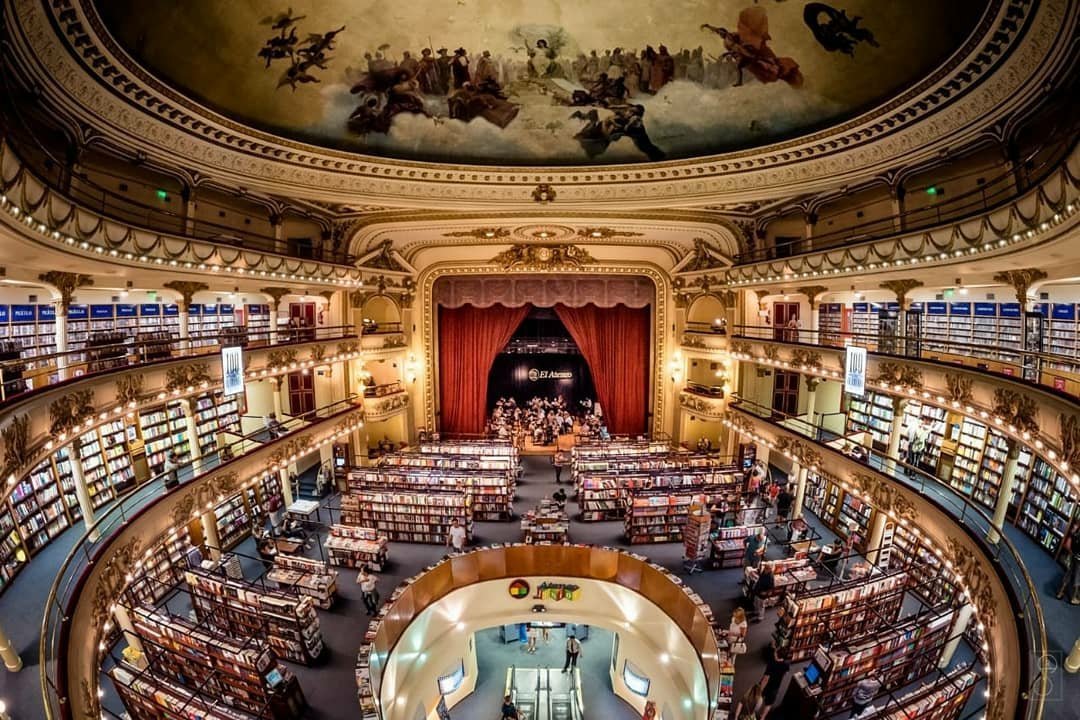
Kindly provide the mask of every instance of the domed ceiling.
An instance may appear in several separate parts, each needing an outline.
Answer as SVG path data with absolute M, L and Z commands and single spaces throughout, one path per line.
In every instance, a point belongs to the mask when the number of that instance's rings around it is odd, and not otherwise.
M 106 27 L 137 61 L 179 90 L 234 120 L 292 139 L 388 158 L 488 165 L 547 165 L 614 164 L 689 158 L 758 147 L 834 125 L 878 105 L 929 76 L 964 43 L 989 5 L 975 0 L 836 0 L 830 3 L 785 0 L 450 0 L 411 2 L 384 0 L 295 0 L 279 7 L 261 0 L 95 0 Z

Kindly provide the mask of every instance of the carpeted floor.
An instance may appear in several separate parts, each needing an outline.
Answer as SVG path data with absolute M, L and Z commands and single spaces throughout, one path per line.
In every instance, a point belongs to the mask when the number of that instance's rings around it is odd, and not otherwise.
M 42 606 L 57 568 L 75 542 L 78 531 L 69 531 L 38 555 L 0 598 L 0 618 L 27 666 L 20 674 L 0 673 L 0 695 L 20 718 L 43 718 L 37 670 L 37 640 Z M 353 570 L 341 568 L 339 597 L 333 608 L 319 612 L 327 653 L 316 668 L 293 666 L 312 708 L 306 716 L 318 720 L 343 720 L 356 718 L 353 664 L 367 624 Z M 1080 609 L 1065 605 L 1051 597 L 1061 571 L 1049 557 L 1014 527 L 1006 531 L 1024 556 L 1029 571 L 1040 592 L 1053 652 L 1064 653 L 1080 627 Z M 504 682 L 506 657 L 494 650 L 490 659 L 481 658 L 483 677 L 474 696 L 450 712 L 456 720 L 482 720 L 492 714 L 487 708 L 495 707 Z M 734 606 L 743 601 L 738 584 L 742 570 L 717 570 L 692 575 L 685 579 L 713 608 L 724 626 Z M 390 552 L 390 563 L 380 576 L 379 589 L 384 597 L 404 578 L 445 555 L 444 547 L 393 543 Z M 769 641 L 775 614 L 769 611 L 764 622 L 750 626 L 748 653 L 738 659 L 735 686 L 736 698 L 760 678 L 763 666 L 761 655 Z M 524 457 L 525 474 L 519 486 L 515 510 L 519 514 L 555 490 L 554 471 L 548 456 Z M 1046 717 L 1074 720 L 1080 715 L 1067 700 L 1080 684 L 1076 676 L 1065 676 L 1060 669 L 1060 654 L 1052 674 L 1052 694 L 1048 699 Z M 571 521 L 572 541 L 629 548 L 621 534 L 622 522 L 586 523 Z M 609 692 L 588 692 L 587 717 L 628 718 L 628 707 Z M 520 530 L 516 521 L 505 523 L 477 523 L 475 544 L 519 540 Z M 632 546 L 672 571 L 682 572 L 682 545 L 671 544 Z M 606 670 L 587 675 L 592 688 L 610 688 Z M 335 500 L 324 500 L 323 521 L 336 519 Z M 105 696 L 106 707 L 118 716 L 122 710 L 111 691 Z M 245 574 L 250 578 L 261 572 L 258 562 L 245 562 Z M 177 612 L 186 609 L 182 592 L 169 602 Z M 235 551 L 254 556 L 253 541 L 244 541 Z M 307 554 L 317 558 L 322 551 L 318 541 Z M 827 541 L 832 534 L 818 526 Z M 572 515 L 577 509 L 572 500 L 568 507 Z M 778 548 L 772 547 L 769 557 L 778 556 Z

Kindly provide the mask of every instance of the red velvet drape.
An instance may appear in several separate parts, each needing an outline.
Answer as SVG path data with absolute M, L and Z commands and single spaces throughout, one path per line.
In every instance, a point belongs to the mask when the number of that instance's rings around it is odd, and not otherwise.
M 530 310 L 530 305 L 511 308 L 498 305 L 482 308 L 466 305 L 459 308 L 439 307 L 440 431 L 447 434 L 478 434 L 484 431 L 487 399 L 488 377 L 496 356 L 505 346 Z
M 650 321 L 649 308 L 636 309 L 620 305 L 610 308 L 600 308 L 591 304 L 581 307 L 569 307 L 561 304 L 555 306 L 555 311 L 571 335 L 587 362 L 609 431 L 614 434 L 638 434 L 645 433 L 649 358 Z

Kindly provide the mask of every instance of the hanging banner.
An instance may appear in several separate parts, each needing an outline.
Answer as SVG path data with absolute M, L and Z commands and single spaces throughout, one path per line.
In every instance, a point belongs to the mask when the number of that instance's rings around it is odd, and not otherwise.
M 242 354 L 242 348 L 238 346 L 222 347 L 221 356 L 224 393 L 226 397 L 243 393 L 245 389 Z
M 844 391 L 851 394 L 861 397 L 865 394 L 865 388 L 867 357 L 867 352 L 865 348 L 856 346 L 847 346 L 845 361 L 845 376 Z

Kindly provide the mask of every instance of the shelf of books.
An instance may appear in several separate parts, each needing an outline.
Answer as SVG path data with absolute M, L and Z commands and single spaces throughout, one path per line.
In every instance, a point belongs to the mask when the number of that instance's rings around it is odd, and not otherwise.
M 964 418 L 961 423 L 953 463 L 953 470 L 948 482 L 952 487 L 963 495 L 972 496 L 974 492 L 976 480 L 979 470 L 986 438 L 987 430 L 986 426 Z
M 241 409 L 239 405 L 239 395 L 225 397 L 221 391 L 216 391 L 199 395 L 192 401 L 199 446 L 201 455 L 206 455 L 216 450 L 218 435 L 223 432 L 240 433 L 240 421 Z
M 325 609 L 332 607 L 337 591 L 338 571 L 331 568 L 324 561 L 278 553 L 274 558 L 274 564 L 266 576 L 268 580 L 277 584 L 279 588 L 296 592 L 297 594 L 310 597 L 316 606 Z
M 453 470 L 475 470 L 502 471 L 512 473 L 516 476 L 520 463 L 508 454 L 504 456 L 484 454 L 454 454 L 440 455 L 431 453 L 398 452 L 385 455 L 378 460 L 378 465 L 388 467 Z
M 192 337 L 191 347 L 203 347 L 219 344 L 220 340 L 218 336 L 224 329 L 235 327 L 235 317 L 234 306 L 230 304 L 201 304 L 191 303 L 189 307 L 189 316 L 188 320 L 189 332 Z
M 518 449 L 511 443 L 506 441 L 484 440 L 448 440 L 444 441 L 419 443 L 419 453 L 441 455 L 471 455 L 509 457 L 516 462 L 519 456 Z
M 620 457 L 651 456 L 668 456 L 672 451 L 670 444 L 663 441 L 624 441 L 620 440 L 607 442 L 580 442 L 574 446 L 571 452 L 572 463 L 576 464 L 582 461 L 601 461 L 605 462 Z
M 622 519 L 625 515 L 627 498 L 630 493 L 641 490 L 666 489 L 682 492 L 703 492 L 712 497 L 741 493 L 743 484 L 742 475 L 736 472 L 734 466 L 729 465 L 712 468 L 689 468 L 667 471 L 580 472 L 577 479 L 579 505 L 582 521 L 597 521 Z
M 986 444 L 983 450 L 982 458 L 972 497 L 980 504 L 991 511 L 995 508 L 1008 458 L 1008 442 L 1005 436 L 992 428 L 988 428 Z M 1026 480 L 1021 479 L 1030 465 L 1032 454 L 1025 448 L 1021 448 L 1017 463 L 1016 484 L 1026 486 Z
M 807 479 L 806 493 L 803 506 L 818 517 L 820 521 L 842 538 L 846 538 L 849 533 L 849 527 L 853 526 L 856 537 L 855 547 L 864 551 L 873 514 L 873 508 L 854 495 L 847 493 L 835 482 L 817 473 L 809 472 Z
M 9 507 L 4 505 L 0 507 L 0 592 L 6 589 L 11 580 L 15 577 L 25 564 L 28 556 Z
M 911 578 L 910 591 L 920 597 L 929 607 L 938 607 L 952 604 L 956 597 L 956 585 L 944 576 L 945 567 L 942 560 L 931 550 L 930 546 L 921 535 L 917 535 L 904 525 L 895 525 L 891 551 L 889 557 L 889 568 L 893 570 L 905 570 Z
M 29 475 L 12 489 L 9 500 L 12 515 L 18 524 L 25 550 L 33 554 L 70 526 L 70 520 L 64 508 L 64 501 L 51 464 L 48 460 L 37 466 Z M 10 533 L 6 533 L 5 547 L 10 539 Z
M 453 519 L 463 522 L 468 537 L 472 535 L 472 521 L 469 496 L 462 490 L 431 491 L 422 493 L 354 489 L 341 497 L 341 524 L 356 525 L 372 529 L 392 541 L 438 544 L 445 544 Z
M 945 409 L 910 399 L 904 406 L 903 430 L 899 446 L 899 454 L 901 458 L 907 458 L 912 428 L 917 428 L 921 422 L 926 424 L 926 441 L 919 467 L 931 473 L 935 472 L 939 463 L 942 443 L 948 413 Z
M 745 544 L 746 538 L 756 533 L 764 527 L 760 525 L 747 525 L 718 528 L 712 543 L 712 554 L 714 563 L 721 568 L 736 568 L 743 567 L 745 558 Z
M 256 633 L 234 634 L 203 622 L 197 623 L 148 606 L 138 606 L 131 610 L 132 623 L 145 651 L 145 670 L 123 662 L 109 672 L 128 713 L 136 720 L 166 718 L 205 718 L 209 720 L 288 720 L 301 717 L 306 703 L 295 675 L 277 661 L 273 649 Z
M 892 400 L 889 396 L 872 392 L 868 392 L 865 397 L 849 396 L 848 432 L 870 432 L 874 448 L 881 450 L 887 449 L 894 414 Z
M 236 637 L 264 636 L 272 650 L 285 659 L 309 665 L 322 655 L 324 646 L 321 630 L 313 599 L 309 596 L 254 585 L 244 580 L 226 577 L 200 568 L 191 568 L 184 571 L 184 578 L 189 587 L 194 610 L 200 621 L 206 622 Z
M 949 636 L 954 614 L 952 609 L 947 608 L 904 619 L 894 625 L 877 628 L 868 633 L 852 639 L 827 651 L 818 651 L 827 669 L 817 697 L 818 707 L 823 715 L 831 716 L 850 706 L 855 686 L 862 680 L 871 676 L 887 687 L 903 687 L 925 676 L 934 670 Z
M 826 642 L 843 642 L 862 634 L 867 626 L 896 622 L 910 578 L 903 571 L 891 574 L 871 576 L 857 584 L 845 584 L 839 588 L 829 587 L 787 596 L 783 600 L 773 639 L 776 644 L 787 648 L 790 660 L 795 663 L 809 658 L 817 647 Z
M 772 560 L 763 560 L 757 568 L 745 566 L 743 579 L 744 593 L 748 598 L 753 596 L 752 589 L 760 577 L 760 573 L 766 568 L 771 569 L 774 580 L 773 590 L 766 591 L 760 596 L 763 600 L 764 607 L 773 607 L 779 602 L 783 595 L 790 592 L 796 594 L 802 592 L 807 583 L 816 581 L 818 574 L 804 550 L 795 557 Z
M 948 303 L 939 301 L 935 302 L 927 302 L 923 305 L 925 310 L 922 320 L 922 350 L 927 351 L 933 351 L 938 352 L 947 351 L 947 344 L 950 340 L 948 310 Z
M 365 566 L 376 572 L 382 571 L 388 553 L 388 538 L 384 535 L 380 535 L 375 529 L 350 525 L 336 524 L 331 526 L 324 545 L 329 557 L 329 562 L 333 565 L 356 568 Z
M 819 473 L 812 471 L 808 471 L 805 488 L 804 503 L 804 507 L 816 516 L 821 517 L 824 515 L 826 496 L 829 484 Z
M 1042 458 L 1036 458 L 1033 464 L 1027 493 L 1021 507 L 1017 522 L 1018 526 L 1052 555 L 1057 556 L 1075 513 L 1076 502 L 1067 479 L 1059 474 Z
M 691 507 L 702 495 L 704 491 L 698 490 L 689 492 L 681 490 L 665 491 L 661 489 L 631 489 L 624 502 L 626 507 L 624 521 L 625 536 L 631 544 L 678 542 L 682 541 L 682 529 L 686 522 Z M 722 498 L 724 493 L 711 496 L 704 490 L 706 505 Z
M 245 306 L 246 315 L 245 319 L 245 323 L 249 333 L 249 338 L 251 342 L 258 343 L 268 343 L 271 324 L 270 306 L 267 304 L 250 304 Z
M 855 345 L 870 347 L 871 338 L 877 336 L 879 328 L 879 311 L 886 307 L 885 303 L 857 302 L 852 304 L 851 323 L 851 330 L 855 335 L 852 341 Z
M 1021 446 L 1018 459 L 1012 494 L 1008 511 L 1008 515 L 1014 523 L 1018 522 L 1022 502 L 1026 494 L 1034 458 L 1033 452 L 1027 446 Z
M 456 470 L 402 467 L 381 467 L 377 468 L 352 470 L 346 476 L 350 491 L 365 490 L 400 491 L 421 494 L 431 491 L 459 490 L 469 495 L 473 520 L 496 521 L 509 519 L 512 514 L 512 506 L 515 490 L 515 481 L 511 474 L 504 470 Z
M 251 529 L 251 517 L 248 505 L 242 493 L 238 493 L 228 498 L 214 509 L 214 513 L 217 520 L 219 542 L 221 543 L 221 551 L 230 549 L 247 536 Z
M 863 542 L 868 536 L 870 522 L 873 511 L 871 506 L 854 495 L 845 492 L 840 507 L 837 523 L 838 533 L 846 537 L 849 533 L 852 528 L 856 536 Z
M 145 603 L 153 605 L 164 597 L 183 580 L 183 571 L 186 567 L 185 556 L 192 546 L 191 538 L 186 525 L 171 530 L 165 539 L 158 543 L 150 557 L 142 561 L 142 570 L 134 575 L 134 579 L 125 590 L 126 602 L 133 607 Z
M 947 674 L 943 674 L 936 679 L 925 683 L 901 696 L 889 700 L 882 709 L 872 715 L 875 720 L 954 720 L 960 717 L 972 696 L 978 677 L 966 667 L 960 667 Z
M 1075 357 L 1077 353 L 1078 326 L 1077 322 L 1076 303 L 1054 303 L 1048 307 L 1049 331 L 1047 346 L 1044 351 L 1053 354 L 1061 354 Z
M 141 436 L 144 442 L 147 460 L 152 477 L 163 473 L 165 460 L 169 452 L 176 451 L 182 463 L 187 461 L 190 453 L 186 422 L 181 405 L 174 401 L 159 407 L 140 412 L 139 419 Z
M 818 322 L 821 344 L 835 346 L 844 346 L 843 334 L 846 330 L 844 320 L 844 307 L 842 303 L 821 303 L 818 307 Z

